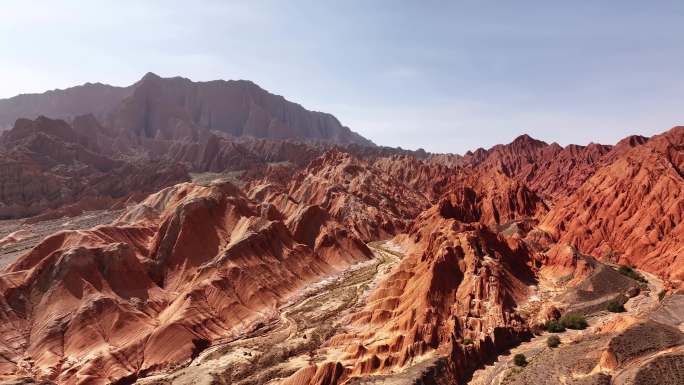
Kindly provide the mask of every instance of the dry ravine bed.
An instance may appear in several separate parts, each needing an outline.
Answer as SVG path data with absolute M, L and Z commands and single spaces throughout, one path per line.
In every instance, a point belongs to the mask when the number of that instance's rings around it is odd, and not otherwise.
M 376 242 L 369 244 L 376 258 L 355 265 L 333 277 L 329 277 L 308 287 L 279 309 L 278 317 L 252 332 L 229 341 L 217 342 L 205 350 L 188 365 L 171 372 L 139 379 L 136 384 L 174 384 L 231 384 L 250 385 L 275 383 L 311 363 L 323 362 L 327 359 L 319 353 L 318 349 L 325 341 L 339 330 L 343 317 L 364 305 L 366 296 L 371 288 L 395 266 L 402 256 L 394 245 L 388 242 Z

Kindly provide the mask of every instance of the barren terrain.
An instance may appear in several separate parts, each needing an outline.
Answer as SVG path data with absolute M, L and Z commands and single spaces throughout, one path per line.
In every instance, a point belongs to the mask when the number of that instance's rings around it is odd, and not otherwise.
M 659 358 L 666 357 L 665 370 L 679 370 L 680 375 L 684 375 L 684 333 L 679 336 L 673 331 L 669 338 L 674 338 L 673 342 L 665 341 L 661 336 L 668 325 L 684 328 L 684 314 L 681 307 L 684 295 L 675 295 L 660 301 L 657 294 L 662 290 L 663 282 L 651 274 L 641 272 L 649 282 L 640 293 L 626 302 L 624 313 L 596 312 L 587 317 L 590 326 L 583 330 L 568 330 L 558 334 L 562 344 L 556 348 L 549 348 L 545 342 L 552 333 L 545 332 L 534 337 L 531 341 L 523 343 L 501 356 L 491 365 L 476 371 L 468 385 L 553 385 L 557 384 L 578 385 L 611 385 L 655 384 L 655 382 L 639 382 L 635 377 Z M 628 355 L 626 359 L 613 367 L 605 361 L 609 354 Z M 512 360 L 516 354 L 524 354 L 529 362 L 525 367 L 517 367 Z M 678 378 L 673 373 L 658 378 Z M 662 384 L 673 385 L 682 383 L 663 382 Z M 653 318 L 664 323 L 652 323 Z M 614 352 L 606 353 L 612 345 Z
M 136 384 L 170 384 L 177 385 L 226 383 L 247 385 L 254 384 L 276 383 L 306 365 L 329 360 L 325 349 L 319 349 L 333 334 L 344 328 L 344 317 L 365 303 L 366 296 L 382 277 L 389 273 L 402 257 L 400 249 L 390 242 L 374 242 L 369 244 L 376 258 L 355 265 L 344 271 L 307 287 L 279 309 L 278 316 L 261 323 L 251 332 L 226 341 L 219 341 L 200 353 L 189 365 L 179 368 L 175 372 L 139 379 Z
M 24 219 L 6 220 L 0 220 L 0 268 L 12 262 L 20 255 L 32 248 L 47 236 L 60 231 L 69 230 L 89 229 L 96 226 L 109 223 L 113 221 L 120 216 L 123 210 L 98 210 L 85 212 L 80 215 L 72 217 L 66 217 L 36 222 Z

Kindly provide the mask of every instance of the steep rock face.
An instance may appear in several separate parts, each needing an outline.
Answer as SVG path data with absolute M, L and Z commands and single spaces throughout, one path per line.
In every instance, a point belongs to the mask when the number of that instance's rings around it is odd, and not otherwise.
M 103 119 L 122 100 L 132 92 L 132 87 L 117 87 L 96 83 L 88 83 L 83 85 L 61 90 L 54 90 L 39 94 L 25 94 L 6 99 L 0 100 L 0 129 L 10 129 L 18 118 L 35 119 L 42 115 L 57 119 L 70 120 L 81 115 L 92 114 Z
M 281 96 L 271 94 L 249 81 L 225 81 L 195 82 L 179 77 L 165 79 L 149 72 L 139 81 L 129 87 L 115 87 L 98 83 L 51 91 L 41 94 L 20 95 L 9 99 L 0 100 L 0 129 L 9 129 L 18 118 L 34 119 L 41 115 L 70 121 L 77 116 L 91 114 L 124 135 L 133 134 L 126 141 L 139 137 L 149 139 L 198 140 L 202 130 L 214 130 L 237 137 L 248 136 L 260 138 L 308 140 L 341 144 L 357 143 L 366 146 L 373 146 L 371 142 L 342 125 L 334 116 L 326 113 L 308 111 L 298 104 L 287 101 Z
M 445 194 L 446 200 L 441 200 L 440 204 L 444 214 L 451 213 L 455 219 L 468 222 L 475 221 L 490 225 L 503 225 L 513 221 L 528 218 L 538 218 L 545 214 L 548 210 L 546 203 L 534 192 L 529 189 L 526 184 L 503 174 L 497 170 L 474 172 L 470 170 L 463 170 L 449 177 Z
M 632 148 L 619 155 L 609 164 L 601 168 L 574 193 L 558 203 L 544 219 L 539 227 L 553 234 L 558 240 L 559 247 L 568 244 L 575 246 L 583 253 L 590 254 L 615 262 L 632 265 L 658 274 L 667 279 L 681 283 L 684 278 L 684 261 L 682 251 L 684 203 L 684 173 L 684 128 L 676 127 L 664 134 L 653 137 L 647 142 Z
M 303 213 L 290 219 L 287 224 L 295 230 L 294 237 L 277 211 L 266 209 L 248 199 L 235 186 L 224 184 L 203 187 L 191 184 L 181 184 L 154 194 L 125 213 L 116 223 L 86 231 L 62 232 L 49 237 L 0 273 L 1 348 L 8 373 L 21 374 L 66 384 L 104 384 L 132 378 L 185 362 L 214 341 L 248 331 L 257 323 L 274 316 L 277 306 L 305 284 L 370 256 L 367 248 L 356 239 L 336 237 L 339 243 L 319 245 L 315 231 L 326 221 L 325 213 Z M 314 242 L 313 246 L 298 242 L 295 237 L 305 242 Z
M 365 307 L 349 316 L 349 325 L 322 347 L 328 357 L 338 360 L 304 368 L 284 382 L 294 384 L 342 384 L 354 378 L 374 374 L 390 373 L 439 356 L 444 357 L 444 365 L 440 370 L 453 381 L 457 381 L 487 358 L 527 333 L 525 328 L 513 310 L 517 304 L 524 302 L 527 295 L 527 285 L 533 282 L 529 253 L 521 241 L 500 238 L 486 227 L 476 223 L 467 224 L 441 215 L 439 207 L 435 206 L 422 214 L 411 228 L 404 243 L 409 252 L 396 269 L 390 274 L 370 293 Z M 474 344 L 462 345 L 465 339 L 471 340 Z
M 333 150 L 311 162 L 307 168 L 295 175 L 289 185 L 288 195 L 298 202 L 317 205 L 326 209 L 336 219 L 360 238 L 366 241 L 388 238 L 405 230 L 412 219 L 430 204 L 426 197 L 397 181 L 371 165 L 348 154 Z
M 12 130 L 5 132 L 0 139 L 0 148 L 4 149 L 0 161 L 0 217 L 9 218 L 30 216 L 40 214 L 44 215 L 53 210 L 58 210 L 60 215 L 73 211 L 79 211 L 78 206 L 89 209 L 114 206 L 137 194 L 148 194 L 170 184 L 189 179 L 186 168 L 179 164 L 167 164 L 157 161 L 128 162 L 103 155 L 100 150 L 106 142 L 106 133 L 86 135 L 83 130 L 93 119 L 88 117 L 77 118 L 73 127 L 65 122 L 41 117 L 34 121 L 20 119 Z
M 386 174 L 417 191 L 421 192 L 427 197 L 433 200 L 437 199 L 444 193 L 448 186 L 448 178 L 453 174 L 459 172 L 457 168 L 449 165 L 445 162 L 441 160 L 436 161 L 434 157 L 429 159 L 421 159 L 412 155 L 395 155 L 377 158 L 373 162 L 373 166 L 381 170 Z
M 250 136 L 260 138 L 286 139 L 287 138 L 338 143 L 358 143 L 368 145 L 373 144 L 340 124 L 336 118 L 329 114 L 308 111 L 299 105 L 286 101 L 283 97 L 270 94 L 250 81 L 229 81 L 195 82 L 182 78 L 161 78 L 153 74 L 147 74 L 135 87 L 133 94 L 122 103 L 110 118 L 111 126 L 120 130 L 131 131 L 138 137 L 172 140 L 196 140 L 200 130 L 213 130 L 236 136 Z
M 611 151 L 611 146 L 595 144 L 591 143 L 587 146 L 569 145 L 564 148 L 555 143 L 549 145 L 526 135 L 522 135 L 509 144 L 495 146 L 488 150 L 481 149 L 465 156 L 461 163 L 477 170 L 497 170 L 501 173 L 516 180 L 526 183 L 530 189 L 546 199 L 553 200 L 571 193 L 581 185 L 596 169 L 600 164 L 601 160 Z

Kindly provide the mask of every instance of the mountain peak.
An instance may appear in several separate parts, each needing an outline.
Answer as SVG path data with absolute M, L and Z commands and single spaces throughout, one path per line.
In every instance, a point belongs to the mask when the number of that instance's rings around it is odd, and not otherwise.
M 163 79 L 160 76 L 152 72 L 147 72 L 141 79 L 140 81 L 157 80 Z
M 288 101 L 284 97 L 272 94 L 250 81 L 219 81 L 197 82 L 181 77 L 163 78 L 149 71 L 136 85 L 132 96 L 125 100 L 112 115 L 112 125 L 149 138 L 161 138 L 167 140 L 183 140 L 196 137 L 197 131 L 217 131 L 236 137 L 246 136 L 258 138 L 289 139 L 337 144 L 357 144 L 371 146 L 375 145 L 343 125 L 333 115 L 308 110 L 296 103 Z M 149 109 L 156 111 L 155 119 L 149 119 Z
M 514 139 L 511 143 L 512 144 L 522 145 L 529 146 L 542 146 L 547 145 L 547 143 L 543 141 L 536 139 L 525 133 L 525 134 L 520 135 Z

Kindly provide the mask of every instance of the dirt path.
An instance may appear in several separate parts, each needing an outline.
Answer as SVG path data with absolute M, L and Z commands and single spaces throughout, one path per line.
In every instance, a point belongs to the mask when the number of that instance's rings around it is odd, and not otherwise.
M 499 356 L 494 363 L 476 371 L 468 384 L 473 385 L 500 385 L 505 383 L 506 379 L 510 372 L 516 368 L 513 362 L 513 357 L 517 354 L 524 354 L 529 362 L 536 359 L 540 359 L 546 348 L 546 340 L 551 333 L 544 333 L 512 349 L 505 354 Z M 578 339 L 583 331 L 569 330 L 561 334 L 557 334 L 561 339 L 561 344 L 568 344 Z
M 684 346 L 680 345 L 666 350 L 652 353 L 639 357 L 634 360 L 627 362 L 622 369 L 614 372 L 611 384 L 614 385 L 623 385 L 632 384 L 634 377 L 642 366 L 649 361 L 661 355 L 669 353 L 680 353 L 684 352 Z
M 324 356 L 317 356 L 317 349 L 340 328 L 343 317 L 364 305 L 367 294 L 398 262 L 402 255 L 392 243 L 376 242 L 369 244 L 375 255 L 374 259 L 354 265 L 336 275 L 307 286 L 279 309 L 276 317 L 256 330 L 236 338 L 216 343 L 204 351 L 187 366 L 172 373 L 139 379 L 138 384 L 199 384 L 227 383 L 248 385 L 263 384 L 276 379 L 286 377 L 311 363 L 325 360 Z

